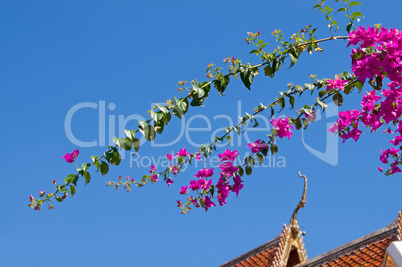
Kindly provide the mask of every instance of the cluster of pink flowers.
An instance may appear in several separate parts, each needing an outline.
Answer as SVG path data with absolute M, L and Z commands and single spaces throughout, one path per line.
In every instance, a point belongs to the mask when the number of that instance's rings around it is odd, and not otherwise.
M 349 82 L 346 80 L 342 80 L 337 74 L 335 77 L 335 80 L 328 79 L 327 82 L 328 82 L 327 87 L 327 91 L 331 90 L 333 88 L 337 88 L 343 91 L 344 91 L 344 86 Z
M 329 128 L 330 132 L 334 133 L 338 131 L 340 135 L 340 136 L 343 140 L 344 143 L 348 138 L 353 138 L 353 140 L 357 141 L 362 131 L 358 129 L 358 120 L 360 117 L 361 113 L 356 109 L 352 110 L 354 111 L 349 110 L 342 112 L 339 113 L 339 117 L 334 125 Z
M 207 179 L 214 175 L 214 171 L 213 168 L 209 169 L 201 169 L 193 176 L 199 179 L 195 180 L 191 180 L 190 185 L 184 186 L 180 189 L 179 193 L 183 195 L 187 194 L 191 191 L 197 191 L 198 197 L 188 196 L 188 203 L 185 205 L 193 205 L 196 207 L 202 207 L 207 211 L 209 208 L 217 206 L 212 200 L 214 190 L 217 189 L 217 200 L 221 206 L 226 205 L 226 199 L 229 195 L 231 190 L 233 192 L 238 196 L 239 192 L 243 187 L 242 181 L 240 176 L 234 174 L 240 169 L 232 164 L 239 154 L 238 151 L 233 151 L 226 149 L 223 154 L 219 154 L 220 162 L 219 168 L 221 168 L 220 177 L 216 184 L 217 185 L 212 185 L 212 179 Z M 183 202 L 177 201 L 179 207 L 184 208 Z M 233 184 L 230 184 L 230 178 L 233 178 Z
M 293 125 L 292 127 L 291 124 L 290 118 L 286 117 L 285 119 L 280 118 L 276 119 L 272 119 L 270 122 L 274 127 L 277 132 L 277 136 L 281 138 L 283 137 L 287 137 L 289 140 L 291 135 L 292 137 L 293 135 L 293 134 L 290 129 L 293 129 Z
M 373 28 L 369 27 L 366 29 L 360 26 L 359 29 L 350 33 L 350 39 L 348 45 L 359 45 L 358 49 L 352 49 L 352 70 L 355 76 L 362 82 L 369 79 L 377 83 L 375 90 L 368 91 L 363 95 L 361 103 L 362 109 L 358 110 L 348 111 L 339 113 L 339 118 L 334 126 L 330 128 L 330 132 L 337 132 L 344 141 L 352 137 L 356 142 L 362 132 L 358 127 L 360 122 L 366 127 L 370 128 L 371 132 L 375 131 L 383 125 L 393 124 L 397 128 L 394 132 L 390 127 L 383 132 L 391 134 L 396 133 L 390 143 L 395 146 L 402 142 L 402 122 L 401 118 L 402 112 L 402 35 L 397 29 Z M 390 163 L 390 168 L 384 173 L 389 174 L 393 174 L 401 171 L 398 166 L 402 164 L 398 151 L 392 147 L 381 152 L 380 161 L 386 164 Z M 378 88 L 387 77 L 391 81 L 387 84 L 390 89 L 382 88 Z M 393 160 L 389 161 L 389 156 L 393 156 Z M 379 167 L 379 171 L 383 172 L 383 168 Z
M 262 139 L 260 139 L 256 140 L 254 143 L 250 143 L 246 146 L 251 148 L 251 152 L 253 153 L 257 153 L 262 149 L 268 149 L 268 145 L 264 142 L 260 140 Z

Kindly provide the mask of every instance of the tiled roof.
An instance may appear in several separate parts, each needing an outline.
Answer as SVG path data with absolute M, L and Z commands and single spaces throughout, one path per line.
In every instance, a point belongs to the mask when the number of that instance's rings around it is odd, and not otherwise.
M 284 225 L 282 233 L 275 238 L 268 242 L 254 249 L 247 252 L 220 266 L 221 267 L 239 267 L 272 266 L 276 267 L 282 266 L 287 263 L 289 252 L 291 249 L 292 233 L 291 228 Z M 301 250 L 303 261 L 307 260 L 306 259 L 304 248 L 304 245 Z M 298 235 L 297 238 L 300 242 L 299 244 L 303 244 L 300 235 Z
M 335 266 L 333 267 L 342 266 L 352 266 L 350 267 L 359 266 L 381 266 L 384 258 L 385 252 L 390 243 L 394 241 L 402 241 L 402 214 L 400 211 L 398 217 L 389 225 L 379 230 L 332 250 L 318 256 L 304 263 L 297 265 L 297 267 L 320 267 Z

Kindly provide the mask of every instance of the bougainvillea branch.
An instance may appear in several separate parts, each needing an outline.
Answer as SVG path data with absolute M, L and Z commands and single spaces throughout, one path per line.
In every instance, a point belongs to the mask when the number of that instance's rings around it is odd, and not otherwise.
M 101 156 L 91 156 L 92 162 L 82 164 L 81 169 L 76 165 L 77 173 L 68 175 L 64 180 L 64 184 L 57 184 L 55 180 L 52 181 L 56 188 L 54 193 L 39 192 L 39 198 L 31 197 L 29 206 L 37 210 L 46 202 L 50 209 L 54 208 L 51 202 L 53 198 L 60 202 L 64 200 L 68 194 L 74 195 L 79 178 L 83 176 L 86 185 L 92 180 L 88 169 L 95 164 L 97 170 L 104 176 L 108 173 L 110 165 L 119 165 L 121 161 L 119 149 L 138 152 L 140 145 L 140 140 L 135 136 L 139 131 L 147 141 L 153 141 L 156 137 L 156 133 L 161 134 L 173 115 L 181 119 L 191 106 L 202 106 L 210 93 L 211 85 L 215 87 L 221 96 L 226 89 L 232 76 L 241 80 L 246 88 L 250 90 L 255 76 L 259 74 L 259 69 L 263 67 L 265 76 L 273 77 L 288 58 L 291 67 L 296 64 L 301 54 L 305 51 L 309 53 L 323 51 L 318 44 L 332 40 L 342 40 L 354 38 L 354 32 L 347 36 L 334 36 L 333 32 L 339 28 L 332 15 L 333 9 L 325 5 L 325 0 L 320 0 L 318 5 L 314 7 L 324 13 L 332 36 L 317 40 L 314 34 L 318 28 L 312 28 L 310 24 L 291 36 L 289 41 L 284 41 L 282 30 L 274 30 L 272 34 L 279 45 L 271 53 L 263 50 L 269 44 L 260 39 L 260 32 L 254 33 L 249 33 L 245 41 L 257 47 L 249 53 L 260 57 L 262 63 L 253 65 L 249 63 L 244 64 L 238 59 L 234 57 L 224 58 L 224 63 L 229 65 L 227 74 L 223 74 L 221 68 L 209 63 L 207 70 L 207 78 L 212 80 L 200 83 L 195 80 L 191 81 L 190 86 L 186 86 L 186 82 L 178 82 L 179 91 L 187 90 L 187 95 L 179 99 L 175 97 L 166 101 L 166 105 L 156 105 L 148 112 L 150 119 L 138 122 L 138 128 L 134 130 L 125 130 L 126 138 L 113 138 L 115 146 L 109 146 L 107 151 Z M 214 142 L 199 148 L 194 154 L 181 152 L 177 155 L 178 163 L 158 173 L 154 167 L 150 170 L 150 175 L 144 175 L 142 179 L 138 181 L 128 178 L 124 181 L 108 182 L 109 186 L 113 184 L 116 188 L 121 184 L 129 191 L 133 184 L 141 187 L 149 181 L 153 183 L 158 181 L 158 176 L 163 176 L 168 185 L 174 182 L 172 178 L 167 176 L 171 173 L 177 175 L 184 164 L 190 163 L 193 158 L 201 160 L 201 153 L 206 158 L 211 154 L 217 143 L 226 139 L 230 142 L 229 132 L 236 131 L 239 135 L 242 123 L 247 128 L 247 121 L 254 122 L 258 126 L 255 115 L 269 108 L 271 109 L 271 118 L 274 113 L 273 106 L 278 105 L 283 109 L 287 99 L 293 109 L 296 94 L 300 95 L 306 90 L 313 91 L 327 86 L 327 90 L 320 91 L 315 103 L 311 105 L 300 108 L 297 118 L 291 118 L 270 120 L 274 128 L 267 142 L 259 140 L 249 144 L 254 154 L 244 161 L 243 165 L 233 166 L 233 160 L 221 160 L 221 177 L 216 185 L 212 185 L 203 178 L 210 177 L 200 173 L 197 178 L 204 179 L 200 182 L 194 182 L 190 187 L 201 191 L 197 197 L 189 198 L 190 204 L 207 209 L 215 204 L 211 200 L 214 196 L 214 190 L 218 189 L 218 201 L 222 205 L 228 194 L 227 190 L 238 193 L 243 186 L 242 181 L 237 175 L 242 173 L 242 167 L 246 165 L 246 175 L 251 173 L 250 161 L 254 162 L 254 157 L 260 158 L 270 150 L 273 154 L 279 151 L 274 141 L 276 137 L 285 137 L 289 139 L 292 134 L 290 130 L 294 125 L 296 129 L 305 128 L 315 119 L 315 107 L 320 106 L 324 111 L 327 105 L 324 100 L 331 96 L 337 105 L 342 105 L 343 101 L 342 92 L 347 95 L 356 87 L 360 90 L 363 84 L 352 75 L 345 73 L 332 79 L 315 80 L 314 82 L 298 86 L 289 85 L 289 90 L 285 92 L 280 92 L 280 97 L 267 106 L 259 105 L 252 114 L 246 114 L 236 126 L 228 127 L 225 134 L 220 137 L 216 137 Z M 359 12 L 349 13 L 349 9 L 357 4 L 348 0 L 343 0 L 347 8 L 340 8 L 337 12 L 345 11 L 350 22 L 346 27 L 347 33 L 354 26 L 353 22 L 363 15 Z M 68 162 L 74 162 L 78 155 L 78 150 L 63 157 Z M 234 184 L 230 185 L 228 181 L 232 176 Z M 187 204 L 183 210 L 187 213 Z M 300 117 L 305 114 L 305 118 Z M 263 145 L 263 149 L 258 148 Z

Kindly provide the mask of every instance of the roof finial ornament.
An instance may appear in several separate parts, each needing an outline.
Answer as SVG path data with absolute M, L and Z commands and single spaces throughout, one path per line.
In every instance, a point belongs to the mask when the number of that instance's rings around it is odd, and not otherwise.
M 299 170 L 299 177 L 305 178 L 304 179 L 304 188 L 302 197 L 300 201 L 296 207 L 292 215 L 290 223 L 291 228 L 293 237 L 294 239 L 298 235 L 299 229 L 299 227 L 296 219 L 297 213 L 299 209 L 305 206 L 306 202 L 307 183 L 307 179 L 306 176 L 301 174 Z

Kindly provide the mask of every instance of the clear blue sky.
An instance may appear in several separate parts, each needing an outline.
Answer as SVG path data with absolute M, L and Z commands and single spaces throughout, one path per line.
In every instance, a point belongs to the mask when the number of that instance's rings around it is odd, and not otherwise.
M 274 29 L 283 29 L 287 37 L 310 23 L 319 28 L 317 36 L 328 37 L 324 16 L 311 8 L 317 1 L 162 1 L 158 0 L 144 1 L 8 1 L 0 0 L 0 96 L 1 102 L 0 167 L 0 266 L 217 266 L 274 238 L 288 221 L 301 195 L 302 181 L 297 175 L 298 170 L 309 177 L 309 184 L 306 207 L 299 212 L 298 221 L 307 234 L 305 238 L 307 253 L 310 258 L 383 227 L 393 220 L 401 208 L 401 176 L 385 177 L 378 172 L 380 150 L 388 147 L 388 139 L 382 134 L 365 132 L 357 143 L 327 138 L 326 127 L 337 118 L 326 114 L 303 134 L 296 132 L 291 140 L 278 140 L 279 152 L 270 162 L 270 167 L 255 169 L 252 175 L 244 178 L 245 185 L 238 198 L 230 195 L 227 206 L 214 208 L 206 212 L 200 208 L 183 217 L 175 204 L 181 184 L 188 184 L 197 169 L 191 168 L 177 177 L 171 188 L 160 182 L 152 187 L 136 188 L 130 193 L 105 187 L 106 182 L 120 176 L 142 177 L 150 167 L 138 168 L 135 161 L 124 160 L 119 168 L 114 167 L 106 177 L 94 173 L 91 184 L 84 186 L 80 180 L 76 196 L 56 206 L 56 210 L 36 212 L 27 207 L 29 194 L 52 189 L 51 179 L 61 180 L 74 170 L 74 165 L 65 163 L 61 156 L 80 148 L 79 164 L 88 161 L 90 156 L 101 154 L 107 149 L 101 142 L 109 143 L 114 136 L 124 134 L 118 129 L 119 121 L 134 117 L 145 116 L 152 104 L 179 95 L 175 86 L 179 80 L 205 79 L 205 68 L 210 62 L 220 64 L 225 57 L 232 56 L 259 64 L 258 58 L 247 55 L 253 48 L 244 42 L 247 32 L 261 31 L 262 38 L 273 44 L 271 33 Z M 140 148 L 141 158 L 154 159 L 186 146 L 191 152 L 196 150 L 192 143 L 207 143 L 213 131 L 227 125 L 228 119 L 216 116 L 225 114 L 237 122 L 238 112 L 250 112 L 261 102 L 268 105 L 288 83 L 300 84 L 309 81 L 310 73 L 326 78 L 350 69 L 350 50 L 343 41 L 322 44 L 325 53 L 311 55 L 303 54 L 294 68 L 283 67 L 274 79 L 258 75 L 250 92 L 238 81 L 233 78 L 225 97 L 219 97 L 214 89 L 203 107 L 192 108 L 186 116 L 186 126 L 204 128 L 204 132 L 192 131 L 180 138 L 182 128 L 178 119 L 174 117 L 156 144 L 166 144 L 180 137 L 174 144 L 162 147 L 146 144 Z M 400 28 L 400 12 L 402 4 L 399 0 L 387 0 L 378 5 L 364 1 L 362 26 L 381 23 L 386 27 Z M 80 141 L 98 141 L 98 145 L 82 148 L 73 143 L 66 133 L 65 119 L 69 111 L 78 105 L 96 107 L 79 109 L 71 119 L 72 134 Z M 327 154 L 332 165 L 313 155 L 306 146 L 321 152 L 331 145 L 333 150 Z M 354 93 L 340 110 L 359 106 L 359 93 Z M 235 140 L 243 145 L 231 147 L 245 154 L 247 141 L 244 136 Z M 249 132 L 250 140 L 266 138 L 267 131 Z M 306 97 L 296 100 L 296 106 L 312 103 L 313 98 Z M 202 116 L 206 116 L 212 124 L 209 131 Z M 105 129 L 98 130 L 99 119 L 105 122 Z M 105 114 L 99 117 L 99 108 L 105 104 Z M 283 114 L 291 117 L 295 111 L 286 109 Z M 137 127 L 135 121 L 129 121 L 127 128 Z M 278 160 L 286 163 L 278 166 Z

